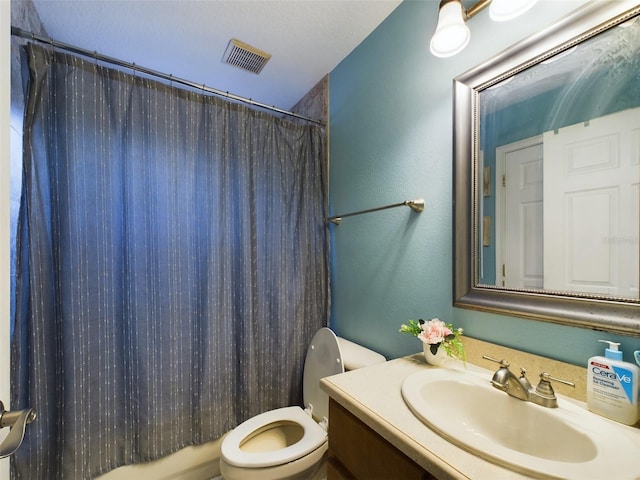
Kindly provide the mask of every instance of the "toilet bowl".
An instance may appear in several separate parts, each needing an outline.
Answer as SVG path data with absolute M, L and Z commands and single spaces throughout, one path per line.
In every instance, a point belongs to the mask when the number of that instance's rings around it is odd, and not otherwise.
M 326 453 L 328 449 L 328 396 L 320 387 L 320 378 L 344 372 L 347 369 L 359 368 L 387 361 L 383 356 L 356 344 L 337 337 L 330 329 L 325 327 L 315 333 L 307 352 L 304 368 L 303 384 L 304 410 L 298 406 L 285 407 L 265 412 L 245 421 L 228 434 L 222 442 L 220 468 L 224 480 L 284 480 L 305 479 L 322 480 L 326 475 Z

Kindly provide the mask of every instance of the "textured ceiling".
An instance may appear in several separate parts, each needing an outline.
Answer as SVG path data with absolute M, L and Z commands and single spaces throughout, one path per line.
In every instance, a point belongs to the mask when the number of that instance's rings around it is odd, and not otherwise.
M 162 0 L 32 0 L 47 32 L 53 39 L 242 96 L 267 104 L 289 109 L 358 45 L 397 7 L 401 0 L 298 0 L 294 1 Z M 221 60 L 231 37 L 270 53 L 272 57 L 259 76 L 225 64 Z

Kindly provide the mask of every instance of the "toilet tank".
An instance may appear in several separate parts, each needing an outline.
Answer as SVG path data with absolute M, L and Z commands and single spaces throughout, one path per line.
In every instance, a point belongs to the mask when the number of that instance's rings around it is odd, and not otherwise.
M 344 368 L 347 371 L 365 367 L 385 362 L 386 358 L 382 355 L 369 349 L 341 337 L 337 337 L 338 343 L 340 350 Z

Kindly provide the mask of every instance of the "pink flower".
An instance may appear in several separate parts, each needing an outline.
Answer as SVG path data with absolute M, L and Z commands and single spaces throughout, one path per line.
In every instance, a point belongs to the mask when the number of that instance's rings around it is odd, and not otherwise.
M 421 341 L 428 344 L 438 344 L 444 341 L 447 336 L 453 333 L 451 329 L 442 321 L 437 318 L 435 318 L 422 324 L 422 332 L 417 336 Z

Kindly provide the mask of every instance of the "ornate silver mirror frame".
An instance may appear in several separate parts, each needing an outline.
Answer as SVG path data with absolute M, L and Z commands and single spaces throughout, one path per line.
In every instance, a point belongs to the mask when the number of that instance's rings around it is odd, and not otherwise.
M 481 230 L 478 200 L 479 176 L 479 92 L 582 42 L 612 27 L 640 14 L 640 6 L 637 1 L 596 1 L 571 14 L 554 25 L 515 45 L 484 64 L 478 66 L 454 79 L 454 229 L 453 240 L 454 262 L 454 306 L 522 317 L 579 327 L 640 336 L 640 301 L 635 299 L 622 299 L 539 290 L 509 289 L 479 283 L 478 260 L 479 235 Z

